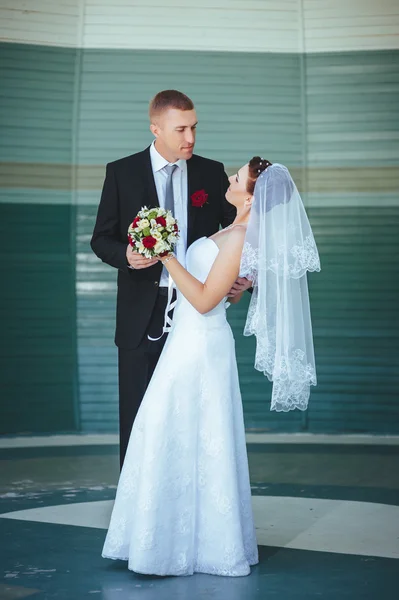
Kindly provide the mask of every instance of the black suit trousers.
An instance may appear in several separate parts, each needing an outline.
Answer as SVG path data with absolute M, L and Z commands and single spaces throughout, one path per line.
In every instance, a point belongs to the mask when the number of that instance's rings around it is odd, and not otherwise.
M 167 333 L 158 341 L 150 341 L 147 336 L 154 338 L 160 337 L 162 331 L 167 300 L 167 296 L 159 294 L 146 332 L 138 347 L 133 349 L 118 348 L 119 401 L 120 456 L 120 464 L 122 468 L 133 424 L 142 400 L 158 361 L 167 338 Z

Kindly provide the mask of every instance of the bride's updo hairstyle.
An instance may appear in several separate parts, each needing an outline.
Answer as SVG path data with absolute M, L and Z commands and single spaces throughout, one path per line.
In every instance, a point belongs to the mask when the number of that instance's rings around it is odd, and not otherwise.
M 249 173 L 247 183 L 247 190 L 252 196 L 254 193 L 255 185 L 258 178 L 272 163 L 266 159 L 262 158 L 258 156 L 254 156 L 248 163 L 249 169 Z

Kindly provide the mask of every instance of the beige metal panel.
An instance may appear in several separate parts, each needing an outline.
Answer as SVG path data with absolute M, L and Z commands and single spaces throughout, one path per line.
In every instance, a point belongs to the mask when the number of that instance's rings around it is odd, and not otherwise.
M 236 0 L 205 0 L 200 4 L 195 0 L 143 0 L 133 3 L 128 0 L 117 0 L 111 4 L 108 0 L 86 0 L 83 40 L 84 47 L 101 48 L 165 49 L 211 51 L 295 52 L 299 50 L 300 0 L 248 0 L 244 2 Z
M 323 52 L 395 49 L 399 48 L 399 2 L 395 0 L 382 0 L 378 3 L 372 0 L 302 0 L 303 12 L 304 50 L 308 52 Z
M 60 2 L 49 0 L 0 0 L 0 41 L 15 43 L 24 43 L 56 46 L 75 47 L 80 45 L 80 36 L 84 4 L 84 0 L 64 0 Z

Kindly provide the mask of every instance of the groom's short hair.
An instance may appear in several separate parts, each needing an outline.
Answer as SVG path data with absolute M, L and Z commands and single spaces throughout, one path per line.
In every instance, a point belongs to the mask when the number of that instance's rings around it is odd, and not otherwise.
M 151 101 L 149 107 L 149 114 L 150 120 L 152 120 L 166 110 L 172 108 L 184 111 L 193 110 L 194 108 L 194 104 L 190 98 L 182 92 L 175 90 L 165 90 L 156 94 L 154 98 Z

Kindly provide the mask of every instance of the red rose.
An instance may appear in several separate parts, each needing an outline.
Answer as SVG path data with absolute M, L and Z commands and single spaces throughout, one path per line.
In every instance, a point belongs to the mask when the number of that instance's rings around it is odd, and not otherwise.
M 178 225 L 176 222 L 173 226 L 174 231 L 176 232 L 180 231 L 178 229 Z
M 133 239 L 129 233 L 128 236 L 128 241 L 131 246 L 134 246 L 134 242 Z
M 145 248 L 150 249 L 151 249 L 156 245 L 157 241 L 154 237 L 150 236 L 147 236 L 143 238 L 142 242 Z
M 141 220 L 140 217 L 136 217 L 133 222 L 132 224 L 132 228 L 135 228 L 140 220 Z
M 161 225 L 162 227 L 166 227 L 166 219 L 164 217 L 160 216 L 155 219 L 157 224 Z
M 206 190 L 202 189 L 193 193 L 191 197 L 192 205 L 195 207 L 201 207 L 207 202 L 208 194 L 204 191 Z

